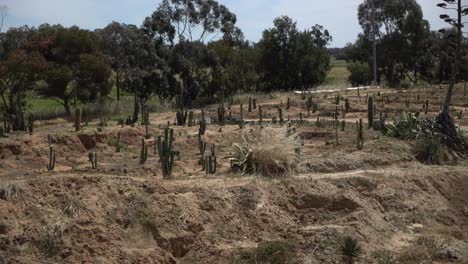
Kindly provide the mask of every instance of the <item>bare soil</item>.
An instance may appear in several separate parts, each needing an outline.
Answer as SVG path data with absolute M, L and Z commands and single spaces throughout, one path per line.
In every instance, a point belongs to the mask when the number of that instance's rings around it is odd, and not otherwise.
M 289 130 L 304 139 L 299 165 L 289 177 L 273 178 L 244 175 L 231 171 L 228 157 L 233 143 L 242 141 L 241 136 L 263 128 L 258 125 L 258 110 L 248 111 L 244 101 L 244 116 L 248 126 L 209 124 L 204 139 L 210 146 L 215 143 L 219 165 L 216 175 L 205 175 L 199 164 L 198 127 L 173 127 L 175 131 L 174 149 L 180 151 L 172 179 L 163 180 L 158 156 L 154 151 L 155 138 L 162 133 L 167 121 L 174 123 L 175 113 L 151 114 L 150 139 L 144 140 L 149 146 L 148 161 L 140 163 L 141 140 L 145 135 L 145 126 L 120 126 L 111 121 L 108 126 L 97 129 L 97 119 L 79 132 L 74 132 L 73 124 L 64 120 L 36 121 L 34 134 L 14 133 L 0 140 L 0 191 L 16 187 L 18 195 L 7 198 L 0 196 L 0 263 L 256 263 L 244 258 L 266 242 L 288 241 L 292 246 L 288 250 L 288 263 L 343 263 L 338 249 L 340 239 L 347 235 L 357 238 L 364 252 L 358 263 L 397 263 L 381 262 L 383 253 L 388 253 L 399 263 L 468 263 L 468 162 L 459 162 L 442 166 L 423 165 L 414 159 L 413 142 L 384 137 L 380 132 L 366 129 L 364 150 L 356 150 L 354 122 L 360 118 L 367 120 L 366 94 L 375 95 L 377 112 L 386 112 L 388 123 L 397 111 L 420 111 L 422 116 L 435 116 L 440 109 L 444 87 L 407 90 L 368 90 L 343 92 L 340 96 L 350 99 L 351 111 L 342 119 L 348 122 L 344 131 L 338 130 L 338 145 L 333 127 L 316 127 L 315 122 L 319 115 L 324 123 L 336 109 L 334 94 L 321 94 L 313 98 L 319 105 L 319 111 L 308 116 L 303 98 L 291 95 L 291 107 L 286 109 L 287 95 L 257 102 L 264 110 L 264 125 L 279 129 L 280 124 L 268 124 L 274 116 L 278 118 L 277 106 L 282 106 Z M 468 98 L 463 96 L 462 87 L 456 90 L 454 112 L 463 111 L 463 119 L 456 119 L 462 130 L 468 131 Z M 47 172 L 49 134 L 56 153 L 57 163 L 54 172 Z M 92 169 L 87 157 L 90 150 L 98 154 L 98 169 Z M 210 120 L 216 120 L 216 105 L 206 109 Z M 116 154 L 115 141 L 120 131 L 122 151 Z M 239 105 L 232 105 L 231 116 L 239 118 Z M 429 113 L 425 115 L 422 108 L 429 99 Z M 304 122 L 297 122 L 302 112 Z

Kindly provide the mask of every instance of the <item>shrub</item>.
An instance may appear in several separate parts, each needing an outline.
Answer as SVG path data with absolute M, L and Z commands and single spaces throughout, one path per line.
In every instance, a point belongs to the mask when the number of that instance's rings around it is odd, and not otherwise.
M 368 63 L 352 62 L 348 63 L 347 67 L 350 73 L 348 80 L 353 86 L 366 85 L 366 84 L 370 83 L 371 79 L 369 66 Z
M 416 157 L 419 161 L 431 164 L 440 164 L 448 160 L 448 149 L 439 136 L 435 135 L 431 135 L 427 134 L 428 135 L 424 135 L 417 140 L 414 150 Z
M 402 139 L 416 139 L 423 131 L 423 121 L 418 116 L 408 113 L 403 112 L 397 115 L 396 115 L 394 119 L 394 123 L 387 127 L 387 135 L 391 137 Z
M 0 199 L 8 201 L 10 201 L 17 197 L 20 191 L 20 190 L 16 185 L 10 184 L 6 184 L 8 185 L 0 185 Z
M 346 261 L 349 264 L 355 263 L 354 262 L 355 258 L 357 258 L 362 254 L 362 250 L 357 240 L 349 236 L 345 236 L 347 237 L 344 237 L 340 244 L 340 253 Z
M 255 250 L 251 251 L 242 252 L 240 257 L 241 263 L 258 263 L 281 264 L 287 263 L 291 258 L 291 252 L 294 246 L 293 242 L 280 240 L 276 241 L 264 242 L 260 243 Z
M 63 234 L 66 229 L 65 225 L 61 223 L 57 223 L 52 225 L 47 225 L 45 228 L 46 233 L 44 235 L 38 242 L 39 249 L 48 257 L 53 257 L 62 253 L 64 246 Z
M 275 129 L 271 128 L 265 128 L 258 132 L 254 132 L 247 135 L 243 135 L 243 143 L 233 143 L 232 152 L 230 158 L 232 168 L 240 171 L 243 173 L 259 173 L 265 176 L 283 176 L 292 172 L 297 165 L 299 160 L 298 151 L 301 147 L 301 143 L 299 139 L 296 135 L 289 135 L 288 130 L 284 128 Z

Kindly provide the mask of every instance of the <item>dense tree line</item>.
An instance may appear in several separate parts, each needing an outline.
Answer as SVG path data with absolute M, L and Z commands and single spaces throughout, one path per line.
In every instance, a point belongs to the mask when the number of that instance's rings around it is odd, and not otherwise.
M 348 67 L 351 72 L 350 81 L 354 85 L 371 83 L 372 77 L 372 33 L 375 32 L 378 52 L 377 57 L 378 70 L 377 75 L 378 82 L 393 87 L 399 87 L 403 81 L 417 84 L 420 80 L 433 84 L 447 83 L 450 78 L 451 63 L 454 59 L 454 53 L 455 33 L 453 28 L 441 31 L 434 31 L 430 29 L 429 22 L 424 19 L 421 7 L 416 0 L 365 0 L 358 8 L 358 18 L 363 31 L 358 37 L 355 43 L 349 44 L 345 49 L 346 59 L 350 62 Z M 372 25 L 372 16 L 371 1 L 375 4 L 375 29 Z M 459 79 L 465 79 L 466 70 L 462 69 L 459 75 Z
M 190 0 L 186 1 L 164 0 L 152 14 L 144 20 L 141 26 L 130 25 L 114 22 L 104 28 L 91 31 L 74 26 L 69 28 L 58 25 L 43 24 L 37 28 L 28 27 L 12 28 L 0 35 L 0 83 L 1 111 L 16 129 L 24 129 L 25 100 L 27 92 L 33 90 L 40 95 L 53 99 L 62 104 L 68 115 L 77 104 L 105 100 L 115 85 L 119 101 L 123 90 L 134 95 L 134 105 L 133 122 L 137 121 L 139 111 L 151 96 L 156 96 L 163 101 L 174 100 L 180 108 L 191 107 L 195 99 L 202 97 L 216 101 L 240 91 L 264 91 L 302 89 L 318 85 L 323 82 L 330 67 L 330 56 L 326 49 L 331 39 L 329 32 L 318 25 L 300 32 L 292 18 L 282 17 L 275 20 L 273 28 L 265 30 L 259 43 L 251 43 L 245 40 L 242 31 L 236 26 L 237 18 L 227 7 L 213 0 L 207 1 Z

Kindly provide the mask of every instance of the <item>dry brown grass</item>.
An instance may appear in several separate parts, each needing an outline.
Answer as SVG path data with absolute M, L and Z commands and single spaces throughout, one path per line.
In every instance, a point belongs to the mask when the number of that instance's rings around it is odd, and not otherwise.
M 248 147 L 252 153 L 252 162 L 254 163 L 256 172 L 264 176 L 274 177 L 279 176 L 286 176 L 293 172 L 296 168 L 299 162 L 299 153 L 301 145 L 299 138 L 294 134 L 290 134 L 287 128 L 279 128 L 265 127 L 263 129 L 243 135 L 243 141 L 242 145 Z

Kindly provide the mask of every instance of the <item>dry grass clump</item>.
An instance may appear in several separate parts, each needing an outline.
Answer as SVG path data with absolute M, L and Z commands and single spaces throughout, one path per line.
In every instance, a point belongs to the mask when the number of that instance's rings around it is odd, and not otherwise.
M 242 136 L 242 142 L 233 144 L 231 156 L 231 164 L 232 168 L 240 171 L 245 174 L 258 173 L 262 175 L 271 177 L 288 175 L 294 171 L 299 161 L 299 153 L 301 145 L 299 138 L 294 134 L 290 133 L 287 128 L 277 128 L 267 127 L 260 130 Z
M 16 198 L 18 195 L 20 191 L 20 189 L 18 186 L 11 184 L 7 184 L 5 185 L 0 185 L 0 199 L 8 201 L 10 201 Z

